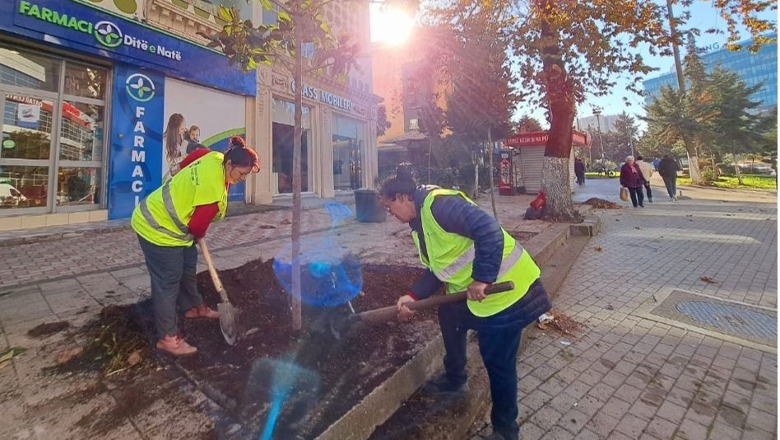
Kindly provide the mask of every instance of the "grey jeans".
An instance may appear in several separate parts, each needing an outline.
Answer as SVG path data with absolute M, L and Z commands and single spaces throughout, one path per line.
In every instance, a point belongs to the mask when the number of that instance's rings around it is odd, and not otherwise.
M 202 297 L 198 292 L 196 279 L 197 261 L 198 252 L 195 244 L 188 247 L 167 247 L 155 245 L 138 235 L 138 239 L 145 258 L 147 268 L 151 278 L 151 285 L 155 324 L 159 338 L 175 335 L 178 331 L 177 322 L 177 310 L 186 311 L 203 303 Z

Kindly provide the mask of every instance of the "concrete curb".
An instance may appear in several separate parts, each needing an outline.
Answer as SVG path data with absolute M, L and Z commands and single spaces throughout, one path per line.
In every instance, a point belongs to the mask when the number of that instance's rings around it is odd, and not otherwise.
M 439 369 L 444 350 L 442 336 L 438 334 L 433 340 L 408 362 L 397 370 L 393 376 L 380 385 L 347 413 L 318 436 L 317 440 L 361 440 L 369 438 L 376 428 L 390 418 L 401 406 L 433 373 Z M 569 224 L 556 224 L 529 240 L 524 247 L 540 265 L 548 261 L 560 247 L 565 244 L 569 236 Z M 471 396 L 466 402 L 469 417 L 459 418 L 453 425 L 464 434 L 468 431 L 477 415 L 485 412 L 489 403 L 489 393 L 485 374 L 479 374 L 484 383 L 479 385 L 473 380 Z M 469 368 L 473 373 L 483 367 L 475 344 L 469 344 L 470 355 Z

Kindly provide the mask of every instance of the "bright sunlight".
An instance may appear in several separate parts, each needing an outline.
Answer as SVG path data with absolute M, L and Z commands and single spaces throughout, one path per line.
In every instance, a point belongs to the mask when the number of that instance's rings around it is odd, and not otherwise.
M 397 9 L 389 8 L 385 6 L 372 4 L 371 9 L 370 23 L 371 27 L 371 38 L 372 42 L 379 42 L 391 45 L 399 45 L 404 43 L 409 37 L 412 31 L 414 24 L 414 18 Z

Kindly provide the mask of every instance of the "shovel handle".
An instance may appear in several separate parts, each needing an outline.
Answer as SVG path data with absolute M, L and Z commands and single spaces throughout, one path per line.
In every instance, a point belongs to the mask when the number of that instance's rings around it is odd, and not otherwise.
M 440 295 L 436 295 L 420 300 L 406 304 L 410 310 L 419 310 L 432 308 L 440 305 L 462 301 L 467 299 L 467 291 L 463 291 L 455 293 Z M 390 306 L 382 308 L 364 312 L 354 315 L 360 320 L 375 323 L 386 322 L 396 318 L 398 313 L 397 306 Z M 485 292 L 487 295 L 508 291 L 514 289 L 514 283 L 511 281 L 492 284 L 486 287 Z
M 213 264 L 210 253 L 206 244 L 205 240 L 202 238 L 198 238 L 197 242 L 201 249 L 202 254 L 208 268 L 209 273 L 215 288 L 219 294 L 221 298 L 222 302 L 228 302 L 227 293 L 222 284 L 218 274 Z

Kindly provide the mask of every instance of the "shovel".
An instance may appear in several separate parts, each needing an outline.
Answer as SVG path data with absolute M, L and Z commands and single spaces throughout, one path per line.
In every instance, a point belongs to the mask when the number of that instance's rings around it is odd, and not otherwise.
M 376 324 L 390 321 L 396 318 L 398 314 L 397 306 L 395 305 L 350 315 L 344 319 L 339 323 L 334 323 L 331 327 L 331 331 L 336 338 L 340 339 L 342 333 L 347 331 L 354 325 L 361 322 Z M 467 291 L 462 291 L 456 293 L 433 296 L 406 304 L 411 311 L 429 309 L 440 305 L 467 300 Z M 514 283 L 511 281 L 507 281 L 490 285 L 484 290 L 487 295 L 508 291 L 514 289 Z
M 220 328 L 224 338 L 228 345 L 235 345 L 238 335 L 235 320 L 235 309 L 229 301 L 226 291 L 222 284 L 218 274 L 214 266 L 209 252 L 204 239 L 200 238 L 197 241 L 200 247 L 214 285 L 214 286 L 221 298 L 221 302 L 218 305 Z

